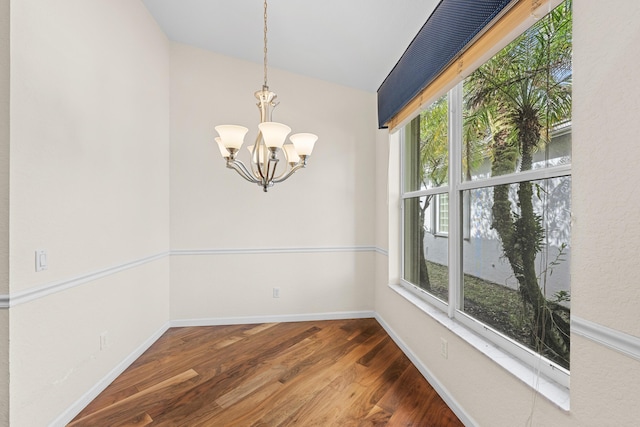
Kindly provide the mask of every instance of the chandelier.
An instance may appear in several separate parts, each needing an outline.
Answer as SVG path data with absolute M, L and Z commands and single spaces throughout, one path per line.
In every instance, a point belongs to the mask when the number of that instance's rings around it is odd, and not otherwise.
M 259 131 L 255 143 L 251 146 L 247 147 L 250 153 L 250 162 L 248 167 L 237 158 L 249 128 L 236 125 L 224 125 L 214 126 L 219 135 L 215 138 L 227 167 L 234 170 L 245 179 L 262 187 L 265 193 L 270 187 L 289 178 L 298 170 L 305 167 L 318 136 L 308 133 L 299 133 L 289 136 L 290 143 L 285 143 L 287 135 L 291 132 L 291 128 L 284 124 L 272 121 L 272 111 L 278 104 L 275 100 L 277 95 L 269 90 L 267 82 L 267 0 L 264 4 L 264 83 L 261 90 L 255 92 L 260 115 Z M 286 162 L 283 167 L 279 166 L 280 154 Z

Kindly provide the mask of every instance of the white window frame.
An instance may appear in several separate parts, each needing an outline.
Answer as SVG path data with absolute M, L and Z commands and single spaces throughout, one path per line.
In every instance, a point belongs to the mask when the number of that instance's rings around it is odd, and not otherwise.
M 448 92 L 449 112 L 449 168 L 448 185 L 408 192 L 404 192 L 404 158 L 404 128 L 400 129 L 400 214 L 401 268 L 400 282 L 403 287 L 422 300 L 444 312 L 449 319 L 473 332 L 506 352 L 525 364 L 563 387 L 569 388 L 570 374 L 568 370 L 483 323 L 469 316 L 461 310 L 463 297 L 462 264 L 463 222 L 462 197 L 463 191 L 500 185 L 568 176 L 571 176 L 571 164 L 537 169 L 471 181 L 462 181 L 461 167 L 462 163 L 462 140 L 463 82 L 460 82 Z M 404 279 L 405 256 L 404 251 L 404 199 L 443 193 L 449 194 L 449 226 L 448 241 L 449 287 L 448 304 Z M 418 111 L 413 117 L 419 115 Z

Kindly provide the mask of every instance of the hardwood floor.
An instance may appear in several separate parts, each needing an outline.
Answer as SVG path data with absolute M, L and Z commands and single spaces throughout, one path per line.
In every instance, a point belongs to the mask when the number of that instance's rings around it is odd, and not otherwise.
M 281 426 L 462 426 L 462 424 L 374 319 L 347 320 L 202 327 L 171 328 L 72 421 L 69 426 Z

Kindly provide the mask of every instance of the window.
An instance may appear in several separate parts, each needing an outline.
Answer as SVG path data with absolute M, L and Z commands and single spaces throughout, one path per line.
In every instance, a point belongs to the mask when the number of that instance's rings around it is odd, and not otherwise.
M 404 242 L 404 278 L 444 302 L 448 301 L 449 294 L 448 261 L 448 239 L 435 238 L 440 226 L 438 215 L 442 205 L 442 198 L 447 197 L 449 175 L 448 170 L 449 155 L 448 148 L 448 103 L 446 95 L 432 104 L 405 128 L 404 149 L 404 220 L 405 237 Z M 448 225 L 448 214 L 446 221 Z
M 403 231 L 403 282 L 405 286 L 458 321 L 532 366 L 541 355 L 546 361 L 543 373 L 568 386 L 570 352 L 569 331 L 570 300 L 571 124 L 571 5 L 567 2 L 559 6 L 473 72 L 446 95 L 434 102 L 407 125 L 401 134 Z
M 437 199 L 437 209 L 435 223 L 436 221 L 436 233 L 442 235 L 448 234 L 449 220 L 449 215 L 448 194 L 446 193 L 438 196 Z

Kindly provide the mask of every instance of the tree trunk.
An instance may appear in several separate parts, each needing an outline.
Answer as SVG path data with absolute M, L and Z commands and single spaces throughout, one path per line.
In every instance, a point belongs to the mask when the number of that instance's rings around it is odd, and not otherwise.
M 420 206 L 418 226 L 419 234 L 418 242 L 419 242 L 418 254 L 419 264 L 419 286 L 423 289 L 430 291 L 431 287 L 426 256 L 424 249 L 425 229 L 424 225 L 426 211 L 430 203 L 431 196 L 427 196 L 423 206 Z
M 531 327 L 532 333 L 532 345 L 537 351 L 568 367 L 569 348 L 568 339 L 568 325 L 549 305 L 539 286 L 535 266 L 536 255 L 541 249 L 541 243 L 544 233 L 540 217 L 535 214 L 533 203 L 533 187 L 531 182 L 520 182 L 517 189 L 519 213 L 513 213 L 509 196 L 509 185 L 499 185 L 494 188 L 493 226 L 499 234 L 503 247 L 503 251 L 511 266 L 519 285 L 519 291 L 523 301 L 532 311 Z M 521 160 L 520 171 L 531 170 L 534 150 L 539 140 L 541 128 L 534 110 L 521 114 L 517 119 Z M 507 144 L 505 135 L 495 135 L 494 140 L 494 159 L 492 165 L 492 177 L 515 171 L 517 160 L 508 154 L 515 148 Z M 567 331 L 563 330 L 566 323 Z M 556 309 L 562 307 L 556 304 Z

